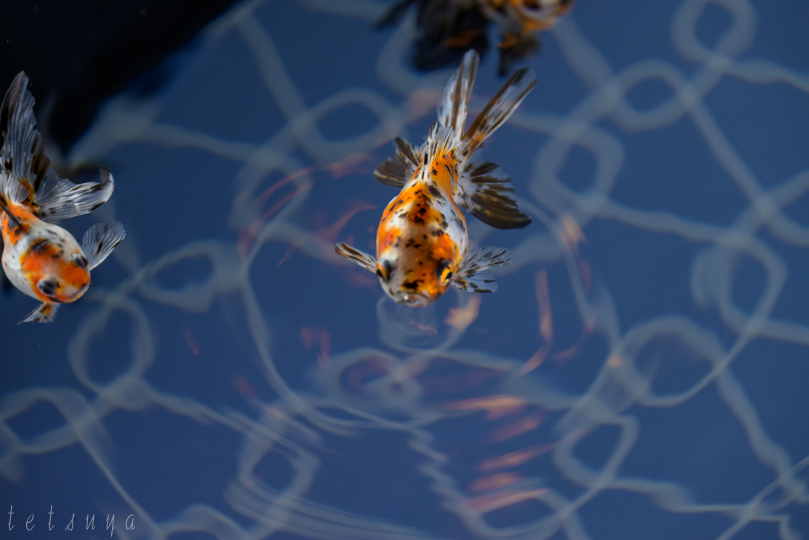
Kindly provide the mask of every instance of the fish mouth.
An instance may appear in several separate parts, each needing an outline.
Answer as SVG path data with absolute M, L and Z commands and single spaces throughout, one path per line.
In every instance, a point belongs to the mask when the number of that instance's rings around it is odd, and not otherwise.
M 395 299 L 397 303 L 403 304 L 412 307 L 424 307 L 431 303 L 430 298 L 423 294 L 411 292 L 398 294 Z

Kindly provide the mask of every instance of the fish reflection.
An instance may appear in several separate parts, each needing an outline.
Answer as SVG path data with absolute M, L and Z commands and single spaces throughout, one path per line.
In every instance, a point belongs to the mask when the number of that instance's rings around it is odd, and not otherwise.
M 427 306 L 443 295 L 451 284 L 469 292 L 492 292 L 498 287 L 489 269 L 509 262 L 508 250 L 502 248 L 484 247 L 467 252 L 468 236 L 466 222 L 459 205 L 483 222 L 498 228 L 522 228 L 532 220 L 518 209 L 510 179 L 496 163 L 475 163 L 476 152 L 485 140 L 506 121 L 536 83 L 534 74 L 525 68 L 515 72 L 464 133 L 467 109 L 478 66 L 478 54 L 471 50 L 449 81 L 438 109 L 438 122 L 432 124 L 427 142 L 419 149 L 399 138 L 395 139 L 398 149 L 395 155 L 382 163 L 374 173 L 376 179 L 385 184 L 402 188 L 383 213 L 377 233 L 377 258 L 342 243 L 336 245 L 336 252 L 377 275 L 385 292 L 398 303 L 414 307 Z
M 388 10 L 379 22 L 377 26 L 387 26 L 398 22 L 413 4 L 418 6 L 416 23 L 418 31 L 413 58 L 414 65 L 420 70 L 432 70 L 455 63 L 464 52 L 471 49 L 483 54 L 488 48 L 487 27 L 490 22 L 498 26 L 501 36 L 498 46 L 500 53 L 499 74 L 503 75 L 509 71 L 514 61 L 521 60 L 539 51 L 541 46 L 537 33 L 551 28 L 559 17 L 570 11 L 574 4 L 573 0 L 401 0 Z
M 6 276 L 17 289 L 42 303 L 21 322 L 52 322 L 59 304 L 72 302 L 84 295 L 90 284 L 90 271 L 101 263 L 124 238 L 125 233 L 121 224 L 116 222 L 95 225 L 88 230 L 79 244 L 69 232 L 49 221 L 69 218 L 90 212 L 108 200 L 114 188 L 113 178 L 109 170 L 101 168 L 101 182 L 76 184 L 60 178 L 49 165 L 49 161 L 43 150 L 41 136 L 36 128 L 33 112 L 34 98 L 27 89 L 28 78 L 22 72 L 15 77 L 0 106 L 0 135 L 2 142 L 0 153 L 0 225 L 3 241 L 2 265 Z

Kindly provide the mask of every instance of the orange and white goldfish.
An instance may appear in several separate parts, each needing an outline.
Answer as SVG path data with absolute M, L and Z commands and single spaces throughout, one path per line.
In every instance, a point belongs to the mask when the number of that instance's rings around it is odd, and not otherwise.
M 466 50 L 475 50 L 482 55 L 488 48 L 487 28 L 490 22 L 497 26 L 501 35 L 499 45 L 500 61 L 498 70 L 501 75 L 506 74 L 514 61 L 523 59 L 538 52 L 542 46 L 536 33 L 552 28 L 560 17 L 572 9 L 575 0 L 400 0 L 391 7 L 378 22 L 377 26 L 387 26 L 400 20 L 412 5 L 417 5 L 416 26 L 418 34 L 415 43 L 413 62 L 418 69 L 430 70 L 454 63 Z
M 469 253 L 466 220 L 459 206 L 487 224 L 499 228 L 520 228 L 528 225 L 532 219 L 518 209 L 510 179 L 499 166 L 489 162 L 477 163 L 475 153 L 486 139 L 507 120 L 537 82 L 535 75 L 526 68 L 516 71 L 485 107 L 465 132 L 464 126 L 479 60 L 476 52 L 469 51 L 447 84 L 438 111 L 438 122 L 432 125 L 426 143 L 419 149 L 400 138 L 396 138 L 397 152 L 381 164 L 374 173 L 376 179 L 385 184 L 401 188 L 401 192 L 385 208 L 378 228 L 376 258 L 343 243 L 336 244 L 335 251 L 377 275 L 385 292 L 397 302 L 414 307 L 425 307 L 444 294 L 450 285 L 472 292 L 493 292 L 498 286 L 488 269 L 509 262 L 507 249 L 483 247 Z
M 88 230 L 80 245 L 69 232 L 49 221 L 69 218 L 88 213 L 107 201 L 113 192 L 114 182 L 109 169 L 101 168 L 101 182 L 76 184 L 58 177 L 44 152 L 33 112 L 34 98 L 27 89 L 28 79 L 22 71 L 15 77 L 0 106 L 0 191 L 0 226 L 3 242 L 2 267 L 9 280 L 19 291 L 43 302 L 21 322 L 51 322 L 59 305 L 77 300 L 85 293 L 91 282 L 90 271 L 101 263 L 126 235 L 123 226 L 116 222 L 95 225 Z

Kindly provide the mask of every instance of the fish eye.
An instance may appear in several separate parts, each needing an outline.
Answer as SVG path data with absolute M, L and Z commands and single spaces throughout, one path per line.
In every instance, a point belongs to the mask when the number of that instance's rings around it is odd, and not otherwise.
M 438 265 L 436 269 L 436 274 L 438 275 L 440 283 L 443 285 L 448 283 L 453 277 L 453 273 L 451 267 L 451 261 L 448 259 L 442 259 L 438 261 Z
M 86 258 L 82 255 L 80 254 L 75 254 L 73 258 L 75 263 L 80 267 L 84 269 L 88 269 L 88 262 Z
M 383 259 L 377 264 L 376 275 L 380 277 L 384 281 L 388 281 L 393 270 L 393 265 L 389 259 Z
M 37 283 L 37 287 L 40 292 L 45 295 L 49 297 L 55 296 L 57 284 L 52 281 L 53 280 L 42 280 Z

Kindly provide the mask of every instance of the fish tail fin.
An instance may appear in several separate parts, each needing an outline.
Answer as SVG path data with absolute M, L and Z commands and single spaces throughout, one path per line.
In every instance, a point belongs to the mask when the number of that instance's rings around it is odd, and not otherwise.
M 59 306 L 56 304 L 47 303 L 43 302 L 35 309 L 31 312 L 21 321 L 17 324 L 21 324 L 29 322 L 48 323 L 53 322 L 54 318 Z
M 476 51 L 470 50 L 464 56 L 460 65 L 450 78 L 445 87 L 442 100 L 438 107 L 438 120 L 441 126 L 453 128 L 458 135 L 463 134 L 469 101 L 471 97 L 479 62 L 479 57 Z
M 41 135 L 37 129 L 33 108 L 35 101 L 27 87 L 29 78 L 21 71 L 13 80 L 0 106 L 0 136 L 2 143 L 0 150 L 0 196 L 4 197 L 7 203 L 19 204 L 28 200 L 32 211 L 39 217 L 45 220 L 65 219 L 88 213 L 107 201 L 112 194 L 114 183 L 109 169 L 101 168 L 101 182 L 76 184 L 61 178 L 50 166 L 50 161 L 44 152 Z
M 96 224 L 86 231 L 81 243 L 81 249 L 88 261 L 88 268 L 91 270 L 96 267 L 104 261 L 124 238 L 126 233 L 121 223 L 117 222 L 109 222 Z
M 455 193 L 456 199 L 459 204 L 477 218 L 491 226 L 504 229 L 525 227 L 531 222 L 531 218 L 519 210 L 510 179 L 498 165 L 486 162 L 479 164 L 472 162 L 473 155 L 487 137 L 500 127 L 510 116 L 536 84 L 536 77 L 530 69 L 524 68 L 515 72 L 481 112 L 463 136 L 460 145 L 463 160 L 459 173 L 459 181 Z
M 38 173 L 47 169 L 49 162 L 42 149 L 42 138 L 36 127 L 36 122 L 33 111 L 35 100 L 27 89 L 28 79 L 24 72 L 19 72 L 13 80 L 0 105 L 0 138 L 2 142 L 0 149 L 0 194 L 7 204 L 18 204 L 26 200 L 34 190 L 33 183 L 36 174 L 32 174 L 32 168 Z M 27 178 L 30 182 L 27 186 L 20 180 Z M 44 169 L 40 166 L 44 162 Z
M 476 118 L 463 136 L 462 140 L 464 155 L 471 156 L 491 134 L 499 128 L 512 114 L 537 83 L 536 75 L 528 68 L 523 68 L 514 72 L 499 91 L 495 95 Z

